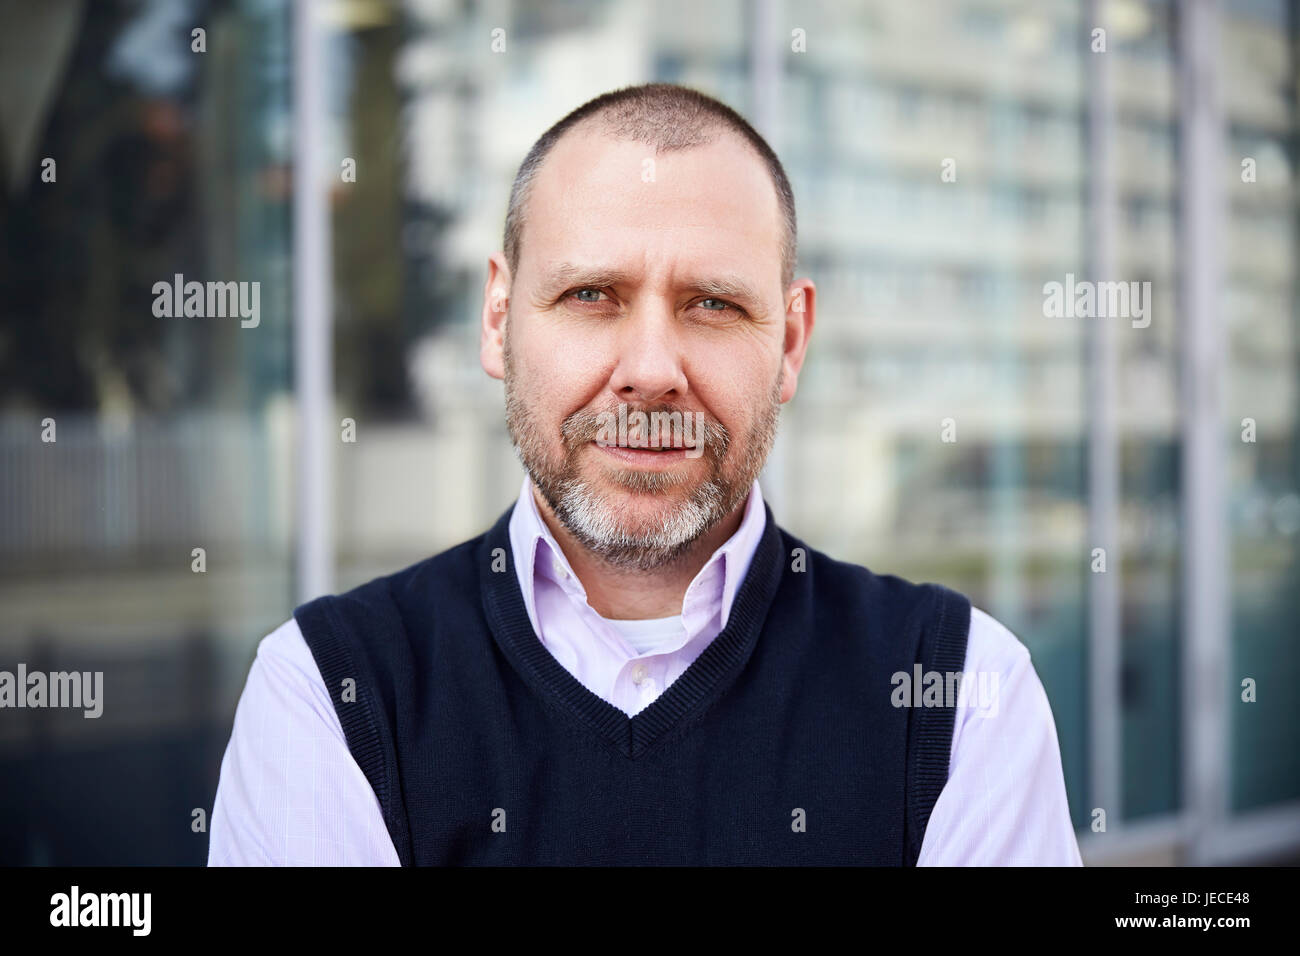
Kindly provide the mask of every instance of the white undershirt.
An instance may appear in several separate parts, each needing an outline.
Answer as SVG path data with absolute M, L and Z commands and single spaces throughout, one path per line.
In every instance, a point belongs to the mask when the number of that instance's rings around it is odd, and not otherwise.
M 682 614 L 670 617 L 654 619 L 624 620 L 615 620 L 601 617 L 640 655 L 659 650 L 680 642 L 684 627 Z

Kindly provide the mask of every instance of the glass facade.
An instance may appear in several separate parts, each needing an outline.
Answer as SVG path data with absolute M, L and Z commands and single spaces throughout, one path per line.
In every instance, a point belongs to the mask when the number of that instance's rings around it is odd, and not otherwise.
M 292 418 L 289 197 L 291 156 L 288 18 L 283 3 L 232 4 L 110 3 L 5 6 L 4 189 L 0 196 L 0 337 L 0 529 L 0 669 L 103 671 L 104 711 L 98 719 L 56 710 L 5 711 L 0 721 L 0 863 L 202 863 L 207 835 L 190 830 L 191 812 L 210 805 L 233 710 L 259 636 L 282 621 L 292 601 Z M 256 318 L 164 315 L 154 284 L 173 284 L 190 282 L 259 282 Z M 202 25 L 204 53 L 192 49 L 196 25 Z
M 1223 173 L 1227 183 L 1224 320 L 1227 370 L 1224 433 L 1229 478 L 1228 497 L 1232 578 L 1231 666 L 1236 679 L 1227 690 L 1232 699 L 1230 803 L 1234 812 L 1300 800 L 1300 696 L 1291 689 L 1300 684 L 1300 647 L 1293 622 L 1300 597 L 1300 454 L 1297 444 L 1297 274 L 1300 252 L 1297 243 L 1297 13 L 1295 4 L 1253 1 L 1229 4 L 1222 49 L 1228 149 Z M 1257 700 L 1241 707 L 1244 680 L 1257 682 Z
M 744 112 L 782 156 L 799 205 L 800 270 L 819 287 L 817 324 L 803 376 L 762 483 L 778 521 L 832 556 L 960 589 L 1024 641 L 1053 704 L 1073 819 L 1083 840 L 1092 820 L 1097 717 L 1088 678 L 1097 630 L 1088 599 L 1094 585 L 1090 321 L 1114 322 L 1113 450 L 1118 464 L 1117 553 L 1109 556 L 1120 596 L 1115 828 L 1184 815 L 1185 658 L 1184 527 L 1180 178 L 1186 157 L 1180 117 L 1178 5 L 1150 0 L 1101 3 L 1108 47 L 1094 53 L 1089 5 L 1061 0 L 1024 5 L 968 0 L 783 4 L 775 0 L 498 2 L 324 0 L 326 128 L 317 143 L 294 141 L 292 4 L 286 0 L 130 4 L 124 0 L 5 11 L 0 30 L 22 39 L 3 66 L 0 294 L 0 664 L 102 669 L 114 704 L 98 722 L 44 714 L 0 719 L 0 862 L 203 862 L 207 838 L 189 827 L 193 808 L 210 808 L 221 754 L 255 645 L 302 600 L 295 374 L 292 228 L 294 165 L 308 149 L 329 172 L 334 446 L 330 449 L 334 585 L 340 590 L 478 534 L 512 502 L 523 475 L 507 440 L 501 386 L 478 367 L 478 319 L 488 254 L 498 249 L 511 180 L 531 142 L 566 112 L 604 91 L 653 79 L 691 84 Z M 1234 816 L 1300 799 L 1300 650 L 1293 626 L 1300 527 L 1296 408 L 1296 3 L 1222 2 L 1216 64 L 1224 115 L 1223 426 L 1231 611 L 1227 783 Z M 1090 275 L 1090 57 L 1110 56 L 1115 215 L 1109 254 L 1117 277 L 1150 285 L 1151 324 L 1047 316 L 1044 284 Z M 154 283 L 258 282 L 260 318 L 159 316 Z M 1239 701 L 1244 678 L 1257 681 L 1256 703 Z

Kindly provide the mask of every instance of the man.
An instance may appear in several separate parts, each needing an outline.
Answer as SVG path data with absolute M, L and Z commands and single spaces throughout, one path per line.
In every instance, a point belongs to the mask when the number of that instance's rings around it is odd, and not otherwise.
M 815 318 L 815 285 L 794 277 L 796 232 L 793 196 L 778 158 L 742 118 L 715 100 L 679 86 L 652 84 L 601 95 L 557 123 L 529 151 L 511 192 L 503 252 L 490 256 L 482 310 L 481 365 L 505 384 L 508 429 L 528 474 L 516 504 L 485 535 L 344 595 L 311 601 L 259 645 L 223 763 L 212 825 L 210 864 L 1078 864 L 1051 711 L 1024 646 L 955 591 L 907 582 L 830 559 L 782 531 L 763 502 L 757 478 L 773 442 L 780 405 L 793 397 Z

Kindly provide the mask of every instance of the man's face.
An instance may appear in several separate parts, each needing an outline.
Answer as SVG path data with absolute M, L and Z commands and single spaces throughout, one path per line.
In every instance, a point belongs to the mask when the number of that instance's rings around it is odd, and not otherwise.
M 654 156 L 646 146 L 576 129 L 558 141 L 537 175 L 528 205 L 517 274 L 510 276 L 500 256 L 494 256 L 485 295 L 483 360 L 487 371 L 505 378 L 509 430 L 524 466 L 559 520 L 585 547 L 616 565 L 651 569 L 671 561 L 742 503 L 772 446 L 780 405 L 792 395 L 811 317 L 811 283 L 780 284 L 782 223 L 775 192 L 762 161 L 734 137 L 722 135 L 712 144 Z M 676 412 L 647 432 L 635 413 Z M 508 315 L 501 322 L 500 297 L 508 289 Z M 630 425 L 618 429 L 620 403 Z

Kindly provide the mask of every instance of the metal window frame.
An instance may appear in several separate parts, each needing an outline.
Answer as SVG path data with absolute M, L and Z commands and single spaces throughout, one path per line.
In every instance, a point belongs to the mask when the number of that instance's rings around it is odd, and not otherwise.
M 325 37 L 320 4 L 306 0 L 295 0 L 292 11 L 294 48 L 293 79 L 294 136 L 293 221 L 293 299 L 294 373 L 297 414 L 297 459 L 295 465 L 297 540 L 296 592 L 299 603 L 332 591 L 334 578 L 333 497 L 333 464 L 330 420 L 333 392 L 331 216 L 323 170 L 323 153 L 327 130 Z
M 1224 221 L 1223 142 L 1224 117 L 1218 58 L 1221 18 L 1218 0 L 1188 0 L 1178 8 L 1177 84 L 1181 138 L 1179 196 L 1182 214 L 1179 234 L 1180 400 L 1182 419 L 1182 503 L 1184 534 L 1182 554 L 1183 660 L 1181 716 L 1183 732 L 1183 795 L 1191 826 L 1187 839 L 1188 863 L 1207 863 L 1215 833 L 1222 830 L 1228 818 L 1229 720 L 1225 682 L 1230 653 L 1228 528 L 1223 439 L 1223 386 L 1227 361 L 1222 318 L 1222 249 L 1218 238 Z
M 1096 321 L 1087 324 L 1088 503 L 1089 567 L 1092 548 L 1105 549 L 1106 571 L 1088 574 L 1088 683 L 1087 740 L 1090 805 L 1105 810 L 1108 824 L 1122 822 L 1121 637 L 1121 600 L 1122 550 L 1119 532 L 1120 469 L 1116 401 L 1118 354 L 1113 321 Z M 1089 169 L 1088 220 L 1085 255 L 1094 280 L 1114 279 L 1118 191 L 1113 166 L 1115 104 L 1111 53 L 1087 53 L 1087 146 Z M 1084 51 L 1093 26 L 1104 23 L 1104 0 L 1089 0 L 1083 27 Z

